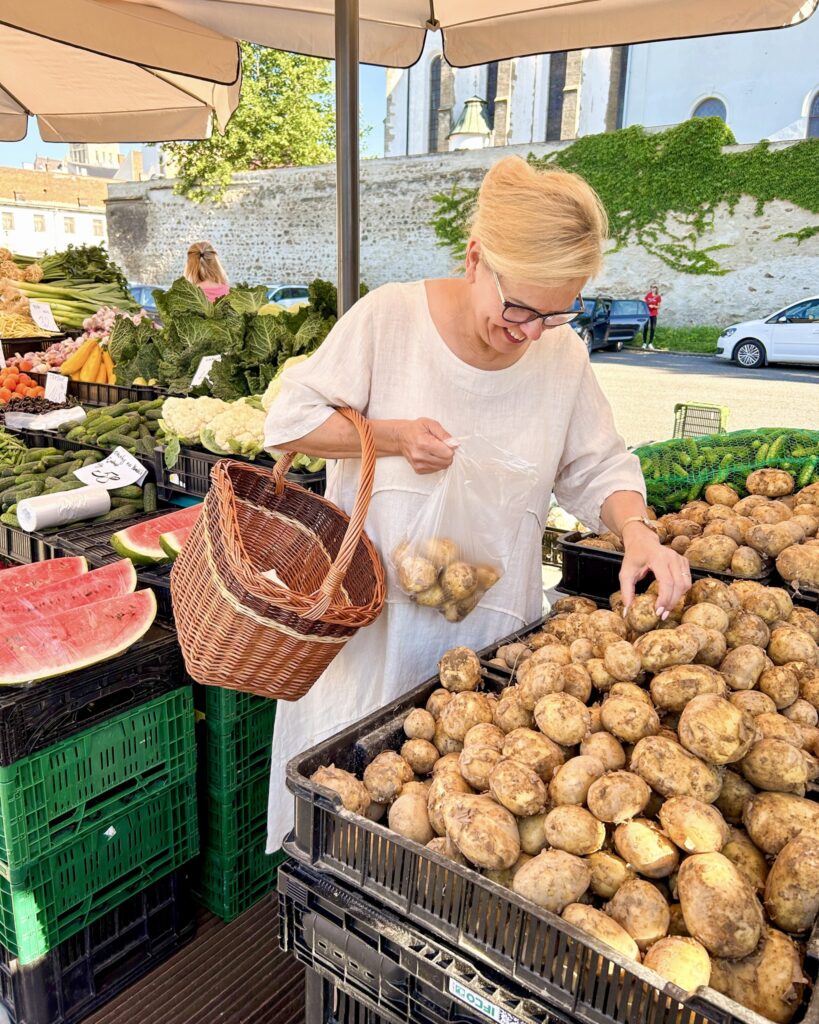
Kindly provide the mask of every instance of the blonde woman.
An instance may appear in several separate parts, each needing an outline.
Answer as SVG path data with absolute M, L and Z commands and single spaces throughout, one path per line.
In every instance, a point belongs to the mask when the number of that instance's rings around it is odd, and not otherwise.
M 220 297 L 228 294 L 230 288 L 226 274 L 215 250 L 209 241 L 202 241 L 191 244 L 187 252 L 187 258 L 184 273 L 184 277 L 191 283 L 199 286 L 210 301 L 214 302 Z
M 551 496 L 593 530 L 608 529 L 622 536 L 626 550 L 620 584 L 627 605 L 633 598 L 635 583 L 651 571 L 659 581 L 658 611 L 665 617 L 691 584 L 687 561 L 661 544 L 647 523 L 644 485 L 638 460 L 627 452 L 592 370 L 585 345 L 568 325 L 575 316 L 575 302 L 589 279 L 599 272 L 607 222 L 598 196 L 580 177 L 554 170 L 538 172 L 518 157 L 503 158 L 484 178 L 468 245 L 464 277 L 386 285 L 370 292 L 341 319 L 316 354 L 288 374 L 266 421 L 266 445 L 336 460 L 328 471 L 328 498 L 350 512 L 359 477 L 359 446 L 353 426 L 333 409 L 349 405 L 366 414 L 373 426 L 379 457 L 367 530 L 385 562 L 454 455 L 451 438 L 479 434 L 537 466 L 539 479 L 523 522 L 503 522 L 503 495 L 498 493 L 498 528 L 518 536 L 507 572 L 472 613 L 456 627 L 392 588 L 380 619 L 356 635 L 305 697 L 295 703 L 279 702 L 273 747 L 268 848 L 275 851 L 292 824 L 292 799 L 284 788 L 285 766 L 293 756 L 402 694 L 433 674 L 442 652 L 460 643 L 478 649 L 539 617 L 542 608 L 541 541 Z

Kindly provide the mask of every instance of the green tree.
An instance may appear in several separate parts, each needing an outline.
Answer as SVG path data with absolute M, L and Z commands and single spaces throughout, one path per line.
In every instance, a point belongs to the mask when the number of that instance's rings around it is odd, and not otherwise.
M 243 75 L 240 103 L 223 136 L 215 131 L 211 138 L 193 142 L 167 143 L 162 150 L 172 161 L 178 178 L 175 191 L 197 202 L 218 201 L 223 197 L 234 173 L 290 165 L 306 165 L 330 162 L 334 156 L 335 126 L 330 62 L 242 43 Z

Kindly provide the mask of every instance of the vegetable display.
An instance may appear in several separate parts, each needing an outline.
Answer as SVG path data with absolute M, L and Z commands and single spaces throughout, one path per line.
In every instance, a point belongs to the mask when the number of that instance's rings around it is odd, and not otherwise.
M 86 418 L 80 425 L 64 425 L 58 430 L 70 440 L 113 449 L 119 445 L 133 454 L 152 455 L 161 429 L 160 423 L 163 398 L 131 402 L 123 400 L 112 406 L 88 409 Z
M 14 400 L 25 398 L 43 398 L 45 393 L 44 388 L 24 372 L 20 372 L 17 366 L 7 366 L 0 370 L 0 405 L 4 405 Z
M 65 360 L 81 346 L 82 342 L 77 339 L 66 339 L 61 341 L 55 342 L 42 351 L 30 351 L 23 354 L 17 353 L 7 358 L 6 362 L 8 366 L 16 366 L 22 372 L 45 373 L 60 369 Z

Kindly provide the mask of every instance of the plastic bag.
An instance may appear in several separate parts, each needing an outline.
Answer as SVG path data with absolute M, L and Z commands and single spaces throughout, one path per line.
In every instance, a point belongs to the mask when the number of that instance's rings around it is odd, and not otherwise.
M 392 567 L 396 583 L 416 604 L 436 610 L 451 622 L 460 622 L 469 615 L 506 571 L 529 500 L 539 480 L 534 466 L 477 435 L 460 440 L 452 463 L 425 503 L 392 555 Z

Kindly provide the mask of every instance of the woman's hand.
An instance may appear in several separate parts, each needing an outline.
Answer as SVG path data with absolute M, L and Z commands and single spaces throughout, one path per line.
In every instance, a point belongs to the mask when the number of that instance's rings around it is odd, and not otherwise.
M 640 523 L 631 523 L 625 529 L 623 535 L 625 551 L 620 577 L 621 592 L 625 608 L 629 607 L 635 596 L 635 584 L 641 580 L 651 571 L 659 584 L 659 592 L 656 604 L 657 613 L 664 620 L 691 586 L 690 566 L 687 560 L 669 547 L 662 546 L 653 530 Z
M 418 475 L 437 472 L 447 468 L 451 465 L 457 444 L 439 422 L 428 418 L 421 418 L 414 420 L 402 421 L 397 433 L 400 451 Z

